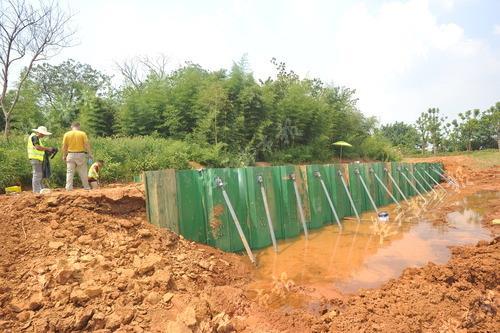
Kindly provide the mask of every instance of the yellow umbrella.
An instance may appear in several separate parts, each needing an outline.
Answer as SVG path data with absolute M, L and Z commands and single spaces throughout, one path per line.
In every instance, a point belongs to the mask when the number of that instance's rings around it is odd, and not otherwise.
M 334 143 L 333 144 L 333 145 L 338 146 L 340 146 L 340 163 L 342 163 L 342 147 L 352 147 L 352 145 L 344 141 L 338 141 Z

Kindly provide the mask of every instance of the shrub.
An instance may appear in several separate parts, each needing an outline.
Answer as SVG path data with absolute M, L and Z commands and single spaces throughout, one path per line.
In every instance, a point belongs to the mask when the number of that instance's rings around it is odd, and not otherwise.
M 188 161 L 195 161 L 209 167 L 238 167 L 254 165 L 254 152 L 245 150 L 238 152 L 228 152 L 225 144 L 211 145 L 203 145 L 191 142 L 174 140 L 151 136 L 142 137 L 105 137 L 90 138 L 95 159 L 101 159 L 105 161 L 105 166 L 101 175 L 104 182 L 129 182 L 143 171 L 171 168 L 184 169 L 189 167 Z M 29 185 L 31 181 L 31 167 L 27 158 L 26 148 L 27 136 L 16 135 L 7 140 L 0 139 L 0 190 L 10 185 Z M 269 154 L 266 159 L 275 164 L 308 163 L 313 161 L 321 163 L 330 160 L 334 152 L 328 148 L 328 139 L 316 140 L 315 145 L 299 145 Z M 390 144 L 388 140 L 380 136 L 374 136 L 366 138 L 358 148 L 344 151 L 344 156 L 357 156 L 359 150 L 366 158 L 388 161 L 400 159 L 400 155 Z M 60 152 L 55 158 L 51 160 L 52 174 L 50 181 L 51 187 L 62 187 L 65 182 L 66 168 Z M 61 137 L 46 139 L 47 145 L 61 148 Z
M 99 138 L 91 138 L 91 143 L 95 159 L 101 159 L 106 162 L 102 172 L 102 179 L 106 182 L 123 182 L 132 181 L 135 175 L 139 175 L 142 171 L 164 169 L 168 168 L 183 169 L 187 168 L 189 160 L 193 160 L 211 167 L 220 167 L 229 166 L 238 156 L 224 153 L 221 146 L 202 146 L 197 144 L 174 140 L 151 137 L 113 137 Z M 31 167 L 27 158 L 26 148 L 27 136 L 15 136 L 8 140 L 0 139 L 0 189 L 13 185 L 29 185 L 31 180 Z M 51 161 L 52 175 L 50 181 L 51 186 L 63 186 L 65 182 L 66 168 L 60 152 Z M 51 138 L 45 141 L 48 146 L 62 147 L 60 138 Z
M 399 152 L 393 147 L 388 139 L 380 135 L 374 135 L 366 138 L 362 143 L 360 149 L 364 157 L 377 160 L 384 161 L 396 161 L 401 159 L 401 153 Z

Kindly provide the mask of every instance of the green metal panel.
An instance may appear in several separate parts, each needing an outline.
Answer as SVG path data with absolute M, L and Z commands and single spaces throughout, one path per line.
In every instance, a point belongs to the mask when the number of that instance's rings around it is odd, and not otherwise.
M 391 162 L 387 162 L 382 164 L 383 172 L 384 177 L 383 180 L 391 193 L 396 199 L 399 202 L 404 201 L 404 200 L 398 192 L 395 186 L 390 179 L 389 175 L 391 172 Z M 391 204 L 393 202 L 391 198 L 390 200 Z
M 379 183 L 376 179 L 373 173 L 369 173 L 372 185 L 375 187 L 374 191 L 375 193 L 376 203 L 379 207 L 387 205 L 393 203 L 391 198 L 384 189 Z M 384 170 L 385 164 L 381 162 L 377 163 L 372 163 L 371 166 L 374 172 L 388 189 L 390 185 L 389 185 L 387 173 Z
M 205 175 L 206 207 L 208 216 L 207 237 L 208 244 L 212 245 L 225 251 L 238 252 L 244 249 L 243 245 L 223 196 L 221 188 L 216 186 L 215 179 L 219 176 L 224 183 L 224 187 L 247 239 L 251 243 L 247 204 L 246 179 L 244 169 L 207 169 Z
M 281 194 L 280 207 L 281 221 L 281 233 L 279 237 L 285 239 L 297 237 L 301 233 L 302 229 L 301 223 L 297 206 L 295 193 L 293 183 L 289 176 L 294 173 L 296 173 L 294 166 L 281 166 L 277 167 L 273 167 L 273 182 L 275 187 L 280 188 Z M 296 174 L 297 180 L 300 174 Z
M 418 171 L 417 164 L 410 164 L 408 168 L 410 169 L 412 175 L 411 178 L 413 180 L 415 185 L 419 191 L 423 194 L 425 194 L 428 190 L 428 188 L 425 183 L 416 172 L 417 169 Z M 415 181 L 413 178 L 413 177 L 416 179 Z
M 324 182 L 331 200 L 332 198 L 332 188 L 331 173 L 328 166 L 324 165 L 310 165 L 306 167 L 307 173 L 307 179 L 310 211 L 311 215 L 311 219 L 310 228 L 317 228 L 329 224 L 335 223 L 335 219 L 327 199 L 319 178 L 315 176 L 315 172 L 320 172 L 321 178 Z M 335 203 L 334 206 L 336 208 Z
M 405 174 L 410 181 L 411 184 L 413 184 L 413 186 L 409 184 L 408 185 L 407 190 L 408 188 L 408 193 L 410 196 L 414 196 L 418 194 L 417 193 L 414 188 L 414 185 L 420 192 L 420 187 L 419 189 L 418 185 L 413 178 L 411 174 L 412 172 L 412 165 L 407 163 L 402 163 L 403 167 L 402 168 L 403 173 Z
M 251 167 L 245 169 L 248 200 L 248 208 L 250 232 L 250 245 L 253 249 L 266 247 L 272 244 L 272 241 L 268 225 L 267 216 L 265 210 L 264 201 L 261 190 L 261 186 L 257 177 L 261 176 L 263 180 L 263 184 L 267 199 L 270 212 L 271 218 L 275 232 L 280 228 L 279 217 L 276 207 L 276 200 L 277 196 L 273 186 L 272 169 L 269 167 Z
M 422 171 L 425 163 L 417 163 L 413 164 L 413 173 L 417 180 L 420 182 L 421 186 L 419 189 L 422 188 L 422 191 L 421 192 L 425 193 L 429 191 L 430 189 L 426 182 L 424 182 L 428 180 L 426 178 L 425 181 L 424 181 L 420 175 L 424 176 L 425 177 Z
M 434 163 L 434 169 L 436 169 L 439 173 L 444 175 L 445 171 L 444 169 L 444 165 L 441 163 Z M 442 179 L 440 175 L 439 176 L 436 172 L 432 172 L 435 174 L 436 179 L 438 182 L 442 182 L 446 180 Z
M 348 165 L 312 165 L 302 168 L 295 166 L 261 167 L 238 169 L 208 169 L 202 172 L 187 170 L 180 171 L 166 170 L 145 173 L 145 178 L 148 220 L 158 226 L 168 228 L 183 235 L 187 239 L 212 245 L 226 251 L 243 251 L 243 245 L 220 189 L 215 183 L 216 176 L 224 181 L 226 191 L 247 239 L 252 248 L 261 248 L 272 245 L 260 186 L 256 177 L 262 175 L 266 192 L 276 238 L 283 239 L 297 237 L 302 231 L 302 225 L 297 207 L 296 195 L 290 174 L 294 173 L 308 228 L 319 228 L 325 225 L 335 223 L 335 219 L 319 179 L 313 175 L 315 171 L 319 171 L 340 219 L 353 214 L 348 198 L 338 173 L 342 171 L 359 213 L 373 208 L 355 170 L 359 170 L 378 208 L 393 202 L 370 171 L 371 167 L 399 201 L 403 199 L 399 193 L 389 180 L 384 168 L 388 167 L 395 180 L 407 197 L 414 196 L 415 192 L 402 175 L 403 171 L 413 184 L 423 192 L 430 191 L 429 187 L 418 174 L 414 174 L 425 189 L 420 188 L 411 175 L 412 170 L 419 170 L 421 174 L 429 183 L 433 182 L 424 171 L 428 171 L 432 178 L 439 181 L 439 177 L 432 169 L 437 169 L 442 172 L 442 163 L 418 163 L 414 165 L 403 163 L 382 164 L 384 163 L 356 164 Z
M 361 164 L 357 163 L 353 163 L 349 165 L 349 189 L 358 213 L 360 213 L 371 209 L 369 205 L 369 200 L 359 178 L 360 177 L 356 174 L 356 170 L 359 170 L 360 175 L 366 179 L 365 174 L 365 169 Z
M 363 178 L 371 196 L 375 203 L 378 208 L 382 205 L 378 202 L 380 201 L 379 196 L 380 195 L 378 189 L 379 186 L 378 183 L 373 175 L 374 174 L 370 172 L 371 167 L 372 169 L 373 164 L 369 163 L 363 163 L 362 165 L 364 173 Z M 369 200 L 368 196 L 366 196 L 366 200 L 367 210 L 374 210 L 373 206 Z
M 416 174 L 416 176 L 425 188 L 427 192 L 431 190 L 434 185 L 434 182 L 429 178 L 425 172 L 425 171 L 429 172 L 429 163 L 416 163 L 413 168 L 419 172 L 419 174 Z M 423 177 L 425 181 L 422 180 Z
M 203 173 L 193 170 L 182 170 L 176 172 L 177 186 L 177 196 L 179 216 L 180 233 L 187 239 L 202 243 L 207 243 L 207 221 L 208 223 L 205 201 L 205 190 L 204 192 L 205 183 Z
M 397 172 L 399 176 L 400 183 L 399 183 L 401 188 L 404 192 L 408 199 L 409 198 L 413 196 L 414 196 L 414 192 L 407 180 L 403 175 L 403 172 L 408 178 L 408 175 L 405 169 L 406 165 L 406 163 L 399 163 L 398 165 Z
M 343 175 L 349 189 L 348 178 L 348 172 L 347 165 L 337 164 L 327 166 L 330 174 L 331 185 L 330 190 L 333 197 L 333 201 L 339 217 L 341 220 L 343 217 L 355 215 L 351 208 L 348 196 L 343 186 L 339 173 L 340 171 Z
M 407 195 L 407 186 L 406 182 L 399 172 L 400 166 L 400 164 L 396 162 L 392 162 L 390 165 L 390 171 L 393 178 L 406 197 Z M 393 194 L 399 201 L 404 200 L 403 196 L 400 194 L 396 187 L 392 183 L 392 192 Z

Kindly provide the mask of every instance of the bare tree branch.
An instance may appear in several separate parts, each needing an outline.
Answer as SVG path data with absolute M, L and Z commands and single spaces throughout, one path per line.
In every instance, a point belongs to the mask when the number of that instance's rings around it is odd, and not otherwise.
M 131 85 L 135 88 L 140 88 L 146 79 L 154 77 L 156 79 L 162 80 L 166 78 L 167 74 L 167 66 L 170 59 L 164 54 L 160 54 L 154 57 L 146 56 L 139 56 L 119 62 L 114 63 L 127 83 Z
M 4 136 L 8 137 L 10 129 L 10 122 L 15 106 L 18 102 L 21 89 L 31 72 L 36 62 L 47 60 L 65 48 L 70 46 L 75 31 L 68 28 L 73 15 L 65 13 L 55 2 L 46 3 L 41 0 L 36 6 L 29 3 L 25 0 L 8 0 L 0 2 L 0 106 L 5 118 Z M 25 67 L 14 89 L 9 84 L 12 66 L 16 64 L 22 66 L 24 62 Z M 8 101 L 6 99 L 9 89 L 13 89 L 13 98 Z
M 137 89 L 141 86 L 142 82 L 139 73 L 137 61 L 133 59 L 129 60 L 125 60 L 121 63 L 117 62 L 115 62 L 115 66 L 116 66 L 127 83 L 131 85 L 135 88 Z

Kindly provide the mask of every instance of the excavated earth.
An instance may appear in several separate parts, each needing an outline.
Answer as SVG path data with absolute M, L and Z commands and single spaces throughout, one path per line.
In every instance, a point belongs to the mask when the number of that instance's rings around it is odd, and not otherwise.
M 252 268 L 243 256 L 225 253 L 212 248 L 188 241 L 166 230 L 147 224 L 143 188 L 127 185 L 93 191 L 55 192 L 42 196 L 25 193 L 15 196 L 0 196 L 0 332 L 284 332 L 500 332 L 499 309 L 500 226 L 491 224 L 491 220 L 500 218 L 500 201 L 496 195 L 481 205 L 486 210 L 481 220 L 494 236 L 490 242 L 482 241 L 475 245 L 453 247 L 451 259 L 444 265 L 429 263 L 422 268 L 407 268 L 400 277 L 390 280 L 380 288 L 363 290 L 353 294 L 322 295 L 310 287 L 297 284 L 283 276 L 278 277 L 270 290 L 251 291 Z M 433 211 L 433 223 L 446 223 L 445 215 L 454 210 L 453 202 L 479 191 L 500 191 L 500 169 L 498 165 L 479 167 L 466 157 L 446 157 L 435 160 L 444 161 L 447 172 L 455 176 L 464 186 L 459 192 L 452 191 L 444 203 Z

